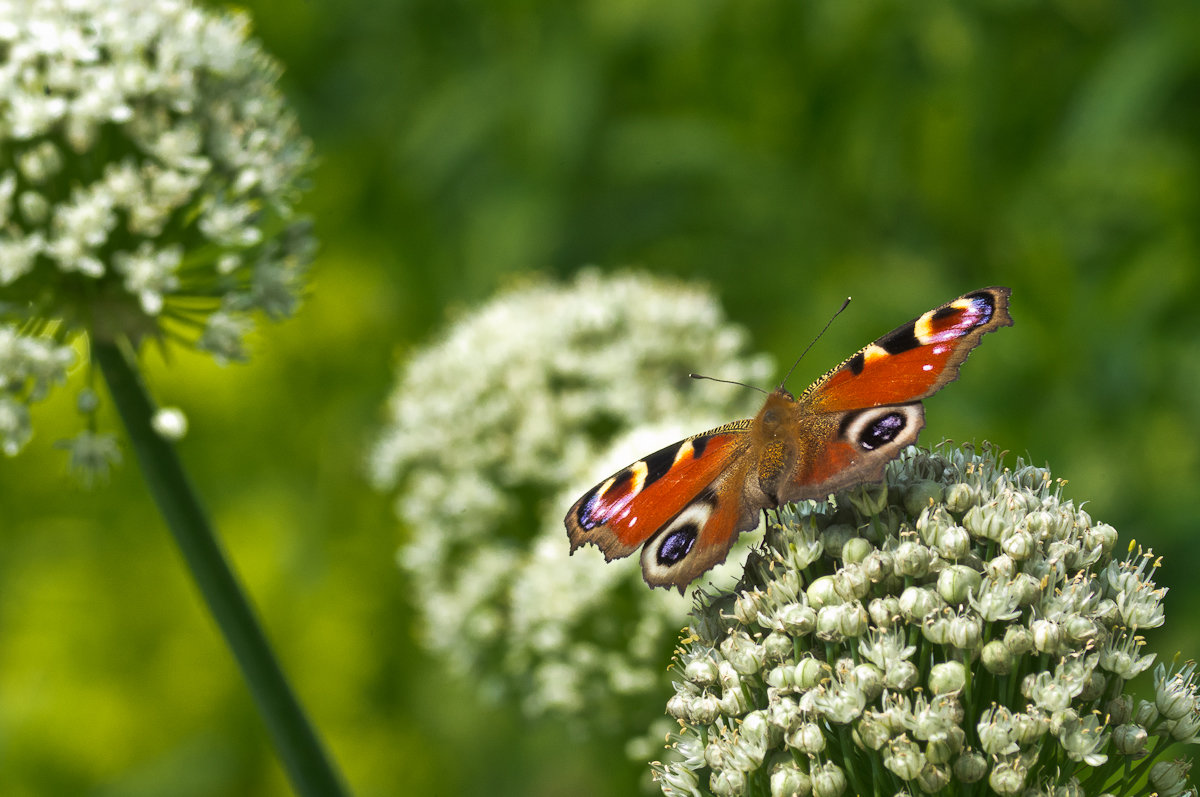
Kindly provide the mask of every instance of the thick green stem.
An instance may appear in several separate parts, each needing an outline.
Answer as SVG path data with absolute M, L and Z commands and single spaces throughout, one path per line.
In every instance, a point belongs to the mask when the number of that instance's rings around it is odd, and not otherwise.
M 149 488 L 211 612 L 234 655 L 275 744 L 284 767 L 297 793 L 306 797 L 342 797 L 348 793 L 290 687 L 239 584 L 229 566 L 206 515 L 183 470 L 174 448 L 151 428 L 154 407 L 129 356 L 113 343 L 93 343 L 92 354 L 103 374 L 128 434 Z

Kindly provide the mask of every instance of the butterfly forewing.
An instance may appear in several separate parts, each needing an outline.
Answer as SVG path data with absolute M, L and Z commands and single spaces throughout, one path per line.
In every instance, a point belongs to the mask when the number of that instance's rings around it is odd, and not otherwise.
M 894 330 L 861 350 L 809 387 L 800 397 L 801 404 L 808 403 L 810 412 L 830 412 L 909 402 L 928 397 L 958 377 L 959 366 L 985 333 L 1013 323 L 1008 312 L 1009 288 L 993 287 L 971 293 L 949 302 Z

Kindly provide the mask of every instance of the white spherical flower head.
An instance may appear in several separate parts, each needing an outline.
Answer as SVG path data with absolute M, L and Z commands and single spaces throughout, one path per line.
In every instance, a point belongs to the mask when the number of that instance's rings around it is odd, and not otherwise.
M 248 35 L 248 17 L 238 13 L 216 13 L 183 0 L 149 3 L 138 0 L 0 0 L 0 181 L 0 337 L 25 336 L 42 344 L 56 367 L 42 373 L 52 382 L 63 379 L 73 339 L 84 333 L 97 343 L 138 343 L 147 338 L 175 339 L 230 360 L 242 357 L 241 336 L 250 327 L 227 319 L 257 311 L 278 319 L 294 309 L 313 246 L 306 225 L 294 211 L 309 166 L 311 149 L 275 85 L 281 70 Z M 26 373 L 30 356 L 6 360 L 0 350 L 0 399 L 24 405 L 38 398 Z M 20 449 L 28 436 L 17 418 L 0 427 L 0 443 L 8 454 Z
M 528 713 L 567 715 L 592 729 L 643 728 L 667 695 L 654 695 L 688 606 L 683 597 L 646 589 L 639 567 L 605 564 L 600 552 L 589 547 L 571 556 L 562 517 L 575 498 L 599 480 L 665 444 L 752 412 L 757 393 L 687 378 L 693 370 L 759 384 L 768 377 L 766 361 L 745 355 L 745 333 L 728 323 L 710 293 L 698 287 L 632 274 L 605 277 L 589 270 L 567 285 L 536 283 L 519 286 L 459 319 L 441 339 L 419 351 L 402 365 L 389 407 L 391 421 L 373 452 L 372 473 L 378 486 L 396 490 L 396 509 L 410 539 L 398 555 L 418 601 L 426 642 L 458 671 L 519 698 Z M 737 710 L 741 690 L 721 682 L 765 666 L 766 651 L 760 643 L 740 640 L 730 668 L 709 670 L 698 656 L 689 675 L 713 687 L 712 700 L 673 704 L 672 712 Z
M 1183 794 L 1188 771 L 1153 763 L 1177 744 L 1200 744 L 1200 701 L 1193 664 L 1155 671 L 1155 699 L 1134 709 L 1126 682 L 1153 665 L 1153 655 L 1142 655 L 1140 629 L 1163 623 L 1163 590 L 1150 579 L 1159 559 L 1138 549 L 1118 560 L 1116 534 L 1062 497 L 1062 486 L 1045 468 L 1005 468 L 995 451 L 943 446 L 930 452 L 911 448 L 888 467 L 885 483 L 873 489 L 785 507 L 768 524 L 765 549 L 750 558 L 736 590 L 702 595 L 676 659 L 677 683 L 671 714 L 681 725 L 670 744 L 683 751 L 703 741 L 706 756 L 652 764 L 664 795 L 716 793 L 727 786 L 742 715 L 764 716 L 776 731 L 760 740 L 762 765 L 736 769 L 747 794 L 772 794 L 783 781 L 852 794 L 976 793 L 984 785 L 999 794 L 1085 794 L 1124 793 L 1130 767 L 1159 767 L 1160 780 Z M 742 667 L 737 713 L 725 711 L 719 683 L 687 675 L 738 664 L 760 639 L 770 659 L 759 672 Z M 817 610 L 815 624 L 789 624 L 779 620 L 799 603 Z M 815 537 L 825 541 L 825 554 L 796 561 L 795 552 Z M 835 764 L 844 781 L 819 780 Z M 847 529 L 857 530 L 857 544 L 845 539 Z

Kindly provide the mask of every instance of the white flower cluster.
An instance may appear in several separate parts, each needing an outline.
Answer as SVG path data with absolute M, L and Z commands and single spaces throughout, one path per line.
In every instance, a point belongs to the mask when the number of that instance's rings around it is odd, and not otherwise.
M 404 362 L 390 404 L 390 424 L 373 453 L 372 471 L 379 487 L 398 488 L 397 511 L 409 534 L 399 556 L 420 607 L 427 644 L 447 657 L 457 671 L 520 698 L 529 713 L 565 712 L 594 725 L 626 720 L 629 705 L 642 723 L 686 610 L 679 597 L 645 588 L 636 559 L 606 566 L 599 552 L 590 548 L 571 558 L 562 516 L 575 498 L 597 481 L 662 445 L 747 413 L 759 397 L 751 391 L 689 380 L 688 371 L 702 369 L 715 376 L 758 382 L 766 377 L 768 362 L 744 355 L 745 334 L 727 322 L 709 292 L 695 287 L 640 275 L 604 276 L 586 271 L 569 285 L 531 284 L 512 290 L 459 320 L 442 339 Z
M 1036 796 L 1126 794 L 1147 778 L 1158 794 L 1196 794 L 1186 781 L 1188 763 L 1159 760 L 1171 744 L 1200 742 L 1200 703 L 1192 664 L 1172 673 L 1160 665 L 1155 673 L 1155 700 L 1135 702 L 1124 685 L 1153 664 L 1138 632 L 1163 624 L 1163 594 L 1150 577 L 1157 562 L 1149 552 L 1114 558 L 1117 532 L 1068 502 L 1047 470 L 1018 463 L 1014 471 L 1002 467 L 997 454 L 945 447 L 933 452 L 910 449 L 890 467 L 884 485 L 857 489 L 827 503 L 805 502 L 782 509 L 761 550 L 752 554 L 737 590 L 703 596 L 693 613 L 691 630 L 676 658 L 677 692 L 666 707 L 681 727 L 672 739 L 678 760 L 653 765 L 665 795 L 801 795 L 965 793 Z
M 47 339 L 20 334 L 12 327 L 0 326 L 0 447 L 9 457 L 17 454 L 33 434 L 28 404 L 42 399 L 54 384 L 65 380 L 67 368 L 73 363 L 75 354 L 70 347 L 57 345 Z
M 50 337 L 57 352 L 80 331 L 104 341 L 166 335 L 181 338 L 223 360 L 242 360 L 247 311 L 261 310 L 274 319 L 290 314 L 298 300 L 299 279 L 313 252 L 306 223 L 296 219 L 294 207 L 310 158 L 310 148 L 276 88 L 280 68 L 248 37 L 248 18 L 239 14 L 215 15 L 184 0 L 0 0 L 0 291 L 0 325 L 9 335 Z M 12 391 L 13 372 L 0 369 L 1 407 L 28 403 L 30 395 Z M 20 437 L 5 436 L 6 451 Z

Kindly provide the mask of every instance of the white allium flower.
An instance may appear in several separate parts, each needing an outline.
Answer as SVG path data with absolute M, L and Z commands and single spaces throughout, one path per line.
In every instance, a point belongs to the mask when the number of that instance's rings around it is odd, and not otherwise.
M 136 345 L 148 337 L 172 337 L 209 351 L 222 360 L 244 358 L 242 338 L 251 325 L 243 317 L 258 310 L 276 319 L 292 310 L 312 248 L 305 224 L 296 217 L 295 208 L 312 150 L 275 86 L 281 69 L 248 37 L 249 19 L 241 13 L 214 13 L 183 0 L 0 0 L 0 289 L 0 334 L 40 341 L 61 351 L 82 332 L 101 342 L 127 340 Z M 26 405 L 35 397 L 23 390 L 20 376 L 0 354 L 0 379 L 6 401 Z M 14 454 L 28 438 L 12 421 L 2 431 L 5 451 Z M 74 453 L 91 445 L 77 441 L 69 447 Z
M 187 417 L 183 411 L 178 408 L 160 408 L 154 415 L 151 421 L 152 427 L 156 433 L 168 440 L 177 441 L 186 436 L 188 425 Z
M 599 551 L 587 548 L 570 557 L 562 518 L 570 504 L 595 482 L 665 444 L 753 411 L 759 397 L 750 391 L 688 379 L 691 370 L 756 383 L 767 378 L 767 362 L 745 354 L 745 333 L 728 323 L 711 295 L 698 287 L 637 275 L 605 276 L 586 271 L 569 285 L 534 283 L 513 289 L 458 320 L 444 337 L 403 362 L 389 407 L 390 423 L 373 453 L 371 468 L 377 486 L 397 489 L 396 510 L 409 535 L 399 557 L 417 598 L 426 642 L 459 672 L 516 695 L 530 713 L 564 712 L 589 725 L 643 724 L 687 607 L 680 596 L 646 589 L 635 561 L 606 565 Z
M 884 486 L 854 489 L 827 502 L 803 502 L 781 509 L 735 589 L 702 594 L 673 667 L 680 676 L 666 710 L 680 724 L 671 746 L 687 750 L 703 739 L 706 755 L 651 765 L 665 795 L 720 793 L 739 781 L 745 795 L 777 795 L 781 784 L 816 794 L 818 779 L 834 763 L 844 780 L 823 781 L 833 794 L 979 793 L 984 782 L 997 794 L 1056 795 L 1127 793 L 1131 766 L 1183 794 L 1188 766 L 1153 762 L 1174 744 L 1200 744 L 1200 700 L 1194 664 L 1155 670 L 1155 700 L 1134 706 L 1126 682 L 1150 666 L 1154 656 L 1141 656 L 1138 629 L 1161 624 L 1163 590 L 1149 578 L 1158 562 L 1152 553 L 1132 550 L 1124 560 L 1113 557 L 1117 536 L 1061 496 L 1061 485 L 1043 468 L 1004 468 L 994 451 L 943 447 L 931 452 L 911 448 L 889 466 Z M 775 731 L 760 746 L 759 764 L 733 763 L 743 716 L 763 716 Z M 853 633 L 823 634 L 823 612 L 866 605 L 867 626 Z M 720 684 L 705 676 L 727 665 L 739 670 L 741 699 L 731 713 Z M 788 626 L 778 620 L 798 600 L 819 605 L 816 624 Z M 942 537 L 964 528 L 970 541 L 947 558 Z M 765 652 L 760 672 L 741 666 L 741 658 L 761 647 Z M 796 549 L 825 551 L 796 563 Z M 870 577 L 859 592 L 863 567 Z
M 58 441 L 55 445 L 69 451 L 69 463 L 71 470 L 77 472 L 82 481 L 89 485 L 95 481 L 105 479 L 111 467 L 121 462 L 121 453 L 114 435 L 107 433 L 100 433 L 84 430 L 71 439 Z

